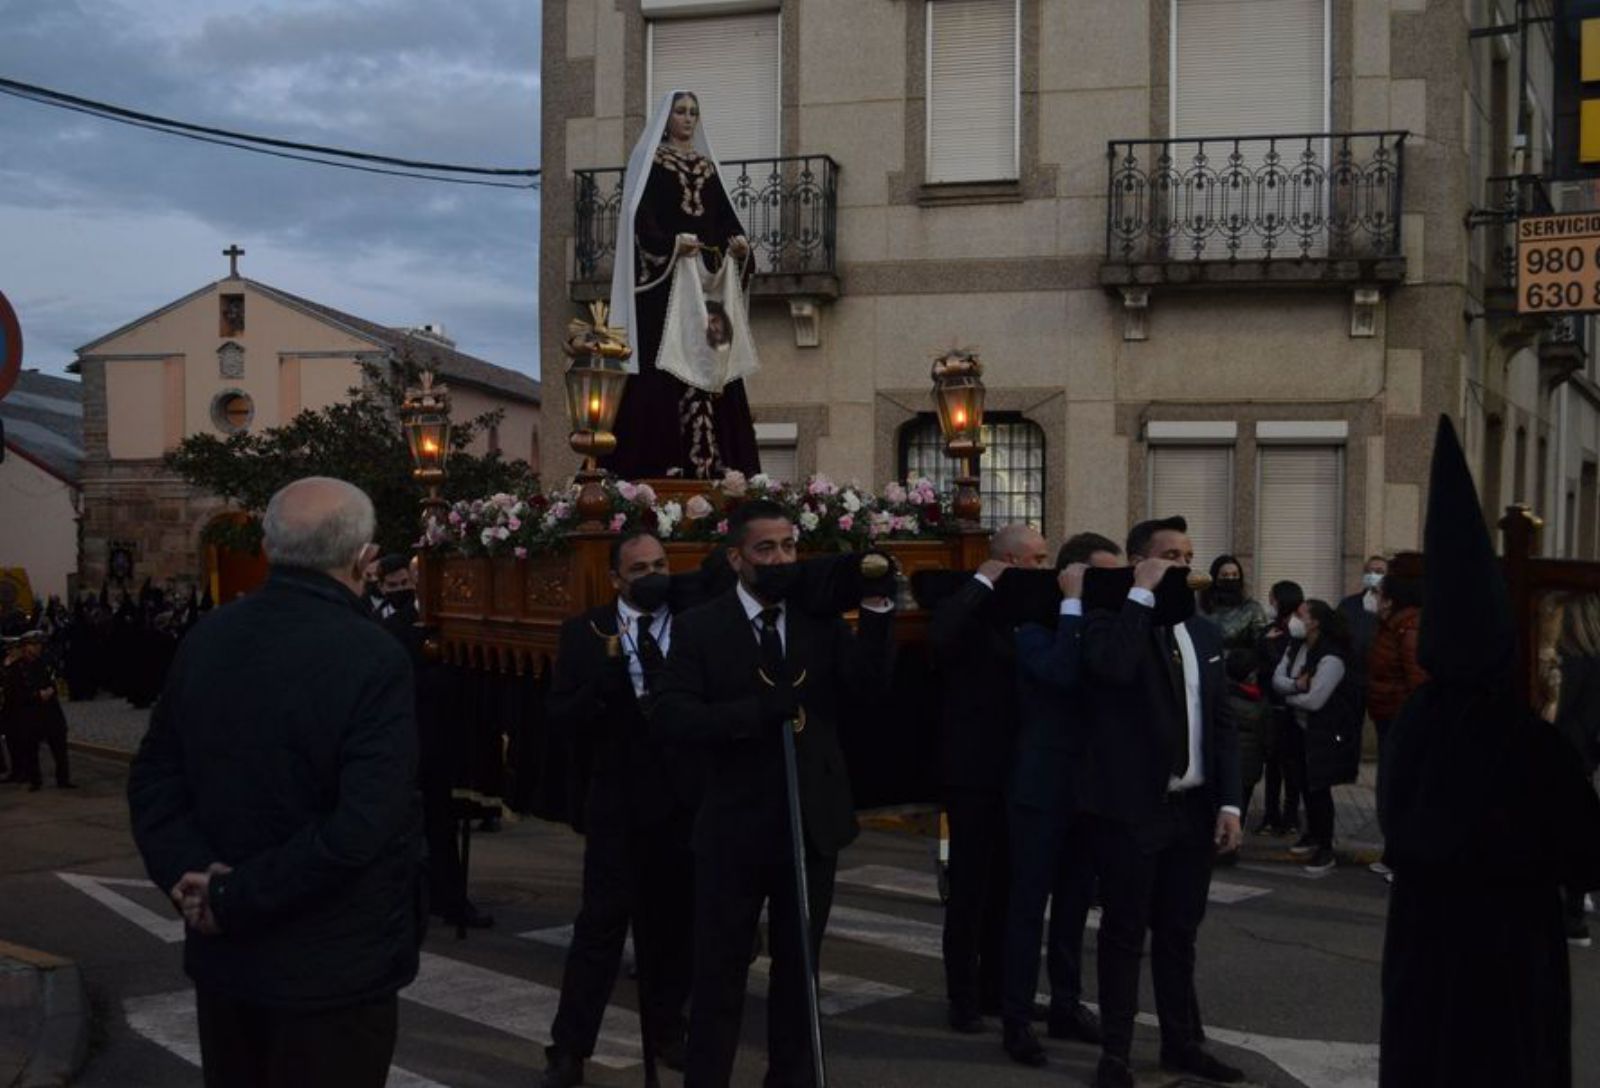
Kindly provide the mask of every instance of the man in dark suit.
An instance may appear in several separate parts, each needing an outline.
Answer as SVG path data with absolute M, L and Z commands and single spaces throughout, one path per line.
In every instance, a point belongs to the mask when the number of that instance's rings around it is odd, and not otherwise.
M 881 596 L 864 597 L 857 636 L 839 616 L 817 616 L 786 600 L 797 575 L 795 527 L 779 505 L 754 499 L 740 506 L 731 519 L 727 556 L 739 580 L 734 588 L 679 617 L 652 720 L 653 733 L 670 743 L 698 746 L 709 755 L 708 780 L 693 832 L 695 867 L 694 982 L 685 1085 L 689 1088 L 726 1088 L 737 1050 L 750 950 L 763 902 L 767 905 L 772 963 L 768 1005 L 768 1088 L 813 1085 L 801 939 L 810 939 L 814 964 L 831 906 L 837 855 L 858 834 L 848 776 L 837 733 L 845 702 L 887 682 L 892 602 Z M 790 834 L 782 732 L 794 731 L 811 932 L 802 938 Z
M 1083 577 L 1088 566 L 1120 566 L 1120 547 L 1096 533 L 1081 533 L 1066 541 L 1056 559 L 1062 599 L 1056 629 L 1028 623 L 1016 632 L 1020 730 L 1007 788 L 1011 881 L 1006 927 L 1003 1045 L 1013 1059 L 1031 1067 L 1046 1064 L 1046 1054 L 1031 1027 L 1047 901 L 1052 901 L 1047 962 L 1051 999 L 1047 1031 L 1051 1037 L 1101 1043 L 1098 1018 L 1081 1001 L 1081 958 L 1084 927 L 1093 898 L 1094 878 L 1088 821 L 1076 803 L 1072 779 L 1088 756 L 1079 688 Z
M 1047 566 L 1050 556 L 1044 536 L 1024 523 L 1002 526 L 991 539 L 989 557 L 962 587 L 938 605 L 928 631 L 932 661 L 947 681 L 942 693 L 941 756 L 945 811 L 949 826 L 949 897 L 944 920 L 943 945 L 949 1024 L 958 1033 L 982 1032 L 981 1014 L 1000 1011 L 1009 875 L 1004 785 L 1011 766 L 1018 727 L 1013 625 L 996 606 L 995 582 L 1008 567 L 1035 569 Z
M 633 926 L 639 971 L 641 1013 L 653 1052 L 669 1068 L 683 1068 L 686 1005 L 691 977 L 692 863 L 688 839 L 702 784 L 699 757 L 657 745 L 649 736 L 645 713 L 661 688 L 665 657 L 673 640 L 674 617 L 668 603 L 669 578 L 666 552 L 657 536 L 642 531 L 618 536 L 611 548 L 610 577 L 618 599 L 564 622 L 548 706 L 552 727 L 586 745 L 593 754 L 593 773 L 587 797 L 582 903 L 574 928 L 541 1088 L 565 1088 L 582 1083 L 584 1061 L 592 1054 L 619 968 L 629 924 Z
M 1162 1037 L 1161 1066 L 1224 1083 L 1238 1082 L 1244 1075 L 1203 1050 L 1203 1032 L 1194 985 L 1196 935 L 1205 911 L 1214 851 L 1233 851 L 1239 844 L 1240 771 L 1236 733 L 1224 699 L 1226 689 L 1220 634 L 1210 623 L 1193 617 L 1171 626 L 1155 625 L 1155 590 L 1171 567 L 1191 567 L 1194 553 L 1182 517 L 1139 523 L 1129 533 L 1126 552 L 1134 567 L 1134 585 L 1118 611 L 1094 610 L 1085 619 L 1081 648 L 1092 773 L 1079 778 L 1080 800 L 1092 815 L 1092 845 L 1103 910 L 1098 943 L 1099 992 L 1104 1038 L 1095 1088 L 1133 1088 L 1129 1063 L 1145 932 L 1150 931 L 1152 975 Z

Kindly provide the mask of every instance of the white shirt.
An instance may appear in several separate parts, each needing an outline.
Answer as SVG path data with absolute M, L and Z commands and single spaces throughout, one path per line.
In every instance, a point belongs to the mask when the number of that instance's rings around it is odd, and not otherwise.
M 627 668 L 637 697 L 643 698 L 645 692 L 643 667 L 639 655 L 637 642 L 640 617 L 647 615 L 619 597 L 617 601 L 618 630 L 627 660 Z M 650 630 L 664 656 L 669 649 L 671 636 L 671 613 L 665 605 L 650 614 Z
M 1181 656 L 1184 677 L 1189 763 L 1187 772 L 1182 776 L 1169 776 L 1168 792 L 1184 791 L 1203 785 L 1205 781 L 1203 754 L 1203 713 L 1201 703 L 1201 685 L 1198 655 L 1186 626 L 1180 623 L 1173 628 L 1174 637 Z M 1151 591 L 1135 586 L 1129 590 L 1128 599 L 1148 608 L 1155 608 L 1155 597 Z M 1219 810 L 1238 816 L 1241 809 L 1232 805 L 1222 805 Z
M 769 606 L 761 602 L 748 592 L 743 583 L 739 582 L 736 586 L 736 593 L 750 621 L 753 635 L 759 645 L 764 626 L 760 614 L 769 607 L 778 607 L 777 631 L 781 644 L 787 652 L 786 623 L 786 605 Z

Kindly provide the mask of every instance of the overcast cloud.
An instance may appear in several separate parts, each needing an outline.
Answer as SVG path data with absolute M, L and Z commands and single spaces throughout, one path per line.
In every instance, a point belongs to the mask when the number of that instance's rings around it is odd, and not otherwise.
M 537 376 L 537 192 L 454 186 L 314 166 L 195 143 L 0 95 L 0 286 L 20 313 L 28 366 L 55 373 L 73 359 L 75 348 L 227 274 L 222 249 L 234 241 L 246 249 L 241 274 L 388 325 L 441 322 L 463 350 Z M 268 136 L 416 159 L 501 167 L 538 166 L 540 3 L 528 0 L 0 0 L 0 76 L 145 112 Z

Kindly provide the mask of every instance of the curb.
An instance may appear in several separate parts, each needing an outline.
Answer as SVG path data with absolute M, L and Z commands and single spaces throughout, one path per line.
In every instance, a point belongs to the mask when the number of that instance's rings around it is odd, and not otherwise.
M 32 972 L 35 983 L 34 1003 L 38 1014 L 39 1025 L 32 1048 L 20 1073 L 13 1083 L 13 1088 L 64 1088 L 82 1066 L 87 1055 L 90 1024 L 90 1005 L 80 970 L 76 962 L 0 940 L 0 959 L 22 964 Z
M 125 749 L 83 741 L 69 739 L 68 744 L 69 750 L 108 759 L 125 764 L 131 764 L 136 753 Z

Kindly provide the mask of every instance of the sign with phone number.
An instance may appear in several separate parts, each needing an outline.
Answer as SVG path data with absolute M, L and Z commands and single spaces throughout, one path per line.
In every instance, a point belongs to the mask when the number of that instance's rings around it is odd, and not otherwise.
M 1517 246 L 1517 312 L 1521 314 L 1548 313 L 1600 312 L 1600 212 L 1579 213 L 1525 218 L 1518 221 Z

